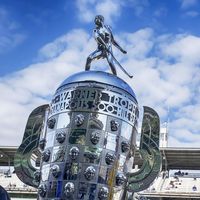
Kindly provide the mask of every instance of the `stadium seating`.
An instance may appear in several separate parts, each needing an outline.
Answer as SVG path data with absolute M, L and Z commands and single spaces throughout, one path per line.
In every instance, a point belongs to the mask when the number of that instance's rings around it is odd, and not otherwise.
M 140 195 L 145 196 L 151 195 L 155 194 L 155 196 L 162 196 L 166 195 L 173 196 L 179 195 L 180 196 L 185 196 L 186 199 L 188 196 L 199 197 L 200 195 L 200 178 L 199 173 L 191 173 L 181 174 L 180 176 L 176 175 L 172 175 L 168 176 L 163 173 L 165 172 L 161 172 L 160 176 L 156 179 L 152 185 L 146 190 L 139 193 Z
M 26 191 L 35 192 L 38 191 L 34 188 L 26 185 L 18 179 L 18 177 L 14 173 L 9 176 L 6 175 L 2 173 L 0 175 L 0 182 L 1 186 L 5 188 L 8 191 Z

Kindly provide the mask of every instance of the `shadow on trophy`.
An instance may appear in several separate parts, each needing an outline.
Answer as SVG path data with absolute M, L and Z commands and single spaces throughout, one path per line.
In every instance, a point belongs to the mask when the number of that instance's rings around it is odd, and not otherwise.
M 141 132 L 141 138 L 139 150 L 143 161 L 142 167 L 136 172 L 132 173 L 138 128 L 139 109 L 138 104 L 134 90 L 123 80 L 117 76 L 116 68 L 118 65 L 127 76 L 132 77 L 120 64 L 114 56 L 112 52 L 112 46 L 116 46 L 123 54 L 127 53 L 115 40 L 110 27 L 104 24 L 104 20 L 103 16 L 97 15 L 94 21 L 95 25 L 94 36 L 97 43 L 97 49 L 89 55 L 86 61 L 85 70 L 66 78 L 57 89 L 49 105 L 42 105 L 33 110 L 28 119 L 25 130 L 23 139 L 15 157 L 15 169 L 16 173 L 21 180 L 28 185 L 38 188 L 38 200 L 45 200 L 128 200 L 133 199 L 134 193 L 148 188 L 160 171 L 161 161 L 161 156 L 159 150 L 159 143 L 160 123 L 158 114 L 150 107 L 144 106 L 144 111 Z M 90 66 L 93 61 L 106 58 L 113 74 L 100 71 L 96 71 L 90 70 Z

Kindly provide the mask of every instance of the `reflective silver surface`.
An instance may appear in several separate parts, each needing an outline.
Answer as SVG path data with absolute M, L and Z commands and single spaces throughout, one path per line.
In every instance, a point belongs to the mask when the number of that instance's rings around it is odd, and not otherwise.
M 50 164 L 46 164 L 48 165 L 43 165 L 41 171 L 42 179 L 41 177 L 41 182 L 44 182 L 48 180 L 50 171 Z
M 69 113 L 63 113 L 59 115 L 57 125 L 57 129 L 61 128 L 65 128 L 69 125 L 70 121 L 70 117 Z
M 88 87 L 88 84 L 84 83 L 77 83 L 79 86 L 73 89 L 67 85 L 63 86 L 63 88 L 57 91 L 51 103 L 49 117 L 55 117 L 56 114 L 62 114 L 65 112 L 69 114 L 71 110 L 78 112 L 82 111 L 86 111 L 92 114 L 89 119 L 89 123 L 91 123 L 90 128 L 97 128 L 103 131 L 104 127 L 104 121 L 102 122 L 98 116 L 100 114 L 104 114 L 104 116 L 112 115 L 114 117 L 122 119 L 129 123 L 133 126 L 136 124 L 138 117 L 138 107 L 137 102 L 130 94 L 126 93 L 119 89 L 114 87 L 110 88 L 101 83 L 102 84 L 94 85 Z M 117 131 L 118 127 L 119 120 L 111 119 L 110 122 L 112 126 L 111 127 L 113 131 Z M 72 124 L 75 120 L 76 114 L 73 118 Z M 85 118 L 85 124 L 87 121 Z
M 41 197 L 45 197 L 47 190 L 47 188 L 45 184 L 40 184 L 42 185 L 39 185 L 38 189 L 38 193 Z
M 48 162 L 50 158 L 51 153 L 50 150 L 47 150 L 43 152 L 42 155 L 42 159 L 44 162 Z
M 96 82 L 85 80 L 88 77 L 83 74 L 93 74 L 93 72 L 84 72 L 70 81 L 65 81 L 61 87 L 56 92 L 50 105 L 49 120 L 56 119 L 55 127 L 47 129 L 45 151 L 51 151 L 51 156 L 50 161 L 42 163 L 42 181 L 46 183 L 49 188 L 45 200 L 54 197 L 75 200 L 83 199 L 84 200 L 93 200 L 100 199 L 105 200 L 112 199 L 121 200 L 125 190 L 126 174 L 133 159 L 133 151 L 135 143 L 135 127 L 138 116 L 138 106 L 134 95 L 130 94 L 127 90 L 125 92 L 126 83 L 122 86 L 123 90 L 119 87 L 123 80 L 103 72 L 99 72 L 99 76 L 96 75 L 91 78 L 100 77 L 107 76 L 112 77 L 106 82 L 112 84 L 112 86 L 95 79 Z M 52 166 L 59 166 L 59 176 L 53 175 Z M 66 183 L 69 188 L 65 190 Z M 75 192 L 70 192 L 71 187 Z
M 15 156 L 14 163 L 15 171 L 19 179 L 26 184 L 31 186 L 36 187 L 40 184 L 39 183 L 35 178 L 35 174 L 34 174 L 37 170 L 38 168 L 37 163 L 37 159 L 40 159 L 41 154 L 39 149 L 38 149 L 40 137 L 45 131 L 44 126 L 46 120 L 45 115 L 49 108 L 49 105 L 42 105 L 33 110 L 29 116 L 24 133 L 23 139 L 21 144 L 19 147 Z
M 46 142 L 45 149 L 46 149 L 53 146 L 54 145 L 55 131 L 49 131 L 51 132 L 47 132 L 46 138 Z
M 134 150 L 136 141 L 137 125 L 139 115 L 137 102 L 134 95 L 118 85 L 110 85 L 106 83 L 84 80 L 81 77 L 79 82 L 66 83 L 56 91 L 51 102 L 49 112 L 46 129 L 40 140 L 40 152 L 42 154 L 40 171 L 34 174 L 34 183 L 40 184 L 38 192 L 41 200 L 50 200 L 54 199 L 59 200 L 67 199 L 74 200 L 126 200 L 129 195 L 126 190 L 127 182 L 132 184 L 129 188 L 133 186 L 133 178 L 129 179 L 128 172 L 132 169 L 134 156 Z M 108 81 L 118 80 L 121 84 L 123 81 L 116 77 L 112 78 Z M 100 72 L 102 76 L 107 76 L 107 73 Z M 38 141 L 37 145 L 39 145 L 39 138 Z M 92 72 L 87 73 L 92 74 Z
M 57 162 L 63 162 L 64 161 L 65 151 L 65 146 L 57 146 L 53 147 L 53 148 L 51 160 L 52 163 Z
M 46 144 L 46 140 L 47 139 L 43 138 L 39 141 L 39 146 L 41 150 L 44 150 Z
M 41 179 L 41 174 L 40 170 L 36 170 L 34 173 L 34 180 L 39 183 Z
M 76 73 L 72 75 L 65 79 L 62 83 L 58 88 L 61 88 L 62 86 L 74 83 L 82 82 L 93 83 L 91 84 L 98 83 L 102 83 L 108 85 L 114 86 L 118 88 L 122 89 L 126 92 L 127 92 L 135 98 L 136 101 L 136 96 L 133 90 L 132 89 L 125 81 L 118 77 L 108 73 L 101 71 L 81 71 L 83 72 Z
M 131 192 L 136 192 L 141 191 L 147 189 L 154 180 L 158 175 L 160 171 L 162 164 L 161 165 L 162 158 L 161 154 L 159 150 L 160 127 L 160 121 L 159 116 L 156 111 L 149 107 L 145 106 L 144 107 L 144 112 L 142 124 L 141 139 L 140 144 L 140 148 L 139 150 L 143 160 L 143 162 L 142 166 L 139 171 L 138 171 L 134 173 L 129 173 L 128 176 L 128 181 L 127 190 Z

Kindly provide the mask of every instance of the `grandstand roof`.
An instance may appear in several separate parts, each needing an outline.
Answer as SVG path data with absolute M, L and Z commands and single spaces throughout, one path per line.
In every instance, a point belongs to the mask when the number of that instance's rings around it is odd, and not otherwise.
M 199 165 L 200 157 L 200 148 L 176 148 L 168 147 L 166 148 L 160 148 L 160 150 L 162 154 L 163 159 L 162 166 L 163 169 L 179 169 L 196 170 L 200 170 L 200 163 Z M 8 166 L 10 160 L 10 165 L 12 166 L 13 164 L 14 156 L 16 152 L 18 147 L 16 146 L 0 146 L 0 166 Z M 139 154 L 139 153 L 138 149 L 135 154 L 135 159 L 134 164 L 137 165 L 141 166 L 142 165 L 142 161 Z
M 12 165 L 13 167 L 14 156 L 16 152 L 18 147 L 16 146 L 0 146 L 0 166 L 9 166 L 9 162 L 11 167 Z
M 179 169 L 196 170 L 200 170 L 200 163 L 199 165 L 200 157 L 200 148 L 182 148 L 169 147 L 165 148 L 160 148 L 160 150 L 162 154 L 163 161 L 162 162 L 162 169 L 167 169 L 165 170 L 174 169 Z M 142 161 L 141 159 L 138 151 L 136 151 L 134 164 L 137 165 L 141 166 L 142 165 Z

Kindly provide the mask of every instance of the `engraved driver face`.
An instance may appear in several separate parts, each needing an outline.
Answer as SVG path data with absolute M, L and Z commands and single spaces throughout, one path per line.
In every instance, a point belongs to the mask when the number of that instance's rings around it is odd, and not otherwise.
M 77 126 L 81 126 L 84 122 L 84 118 L 85 120 L 84 115 L 80 114 L 76 116 L 75 121 L 75 122 Z
M 100 132 L 95 131 L 91 133 L 90 138 L 91 142 L 95 145 L 99 142 L 100 138 Z
M 79 149 L 77 147 L 73 147 L 70 149 L 70 153 L 69 154 L 72 160 L 74 160 L 78 157 L 79 153 Z
M 108 196 L 109 190 L 108 192 L 108 188 L 104 187 L 100 188 L 98 196 L 100 200 L 106 200 Z
M 64 190 L 65 195 L 69 197 L 70 196 L 72 195 L 75 190 L 75 187 L 73 183 L 71 182 L 67 182 L 69 183 L 66 183 Z
M 90 167 L 87 167 L 84 173 L 85 178 L 88 180 L 92 180 L 94 178 L 96 170 L 95 169 L 93 166 L 88 166 Z

